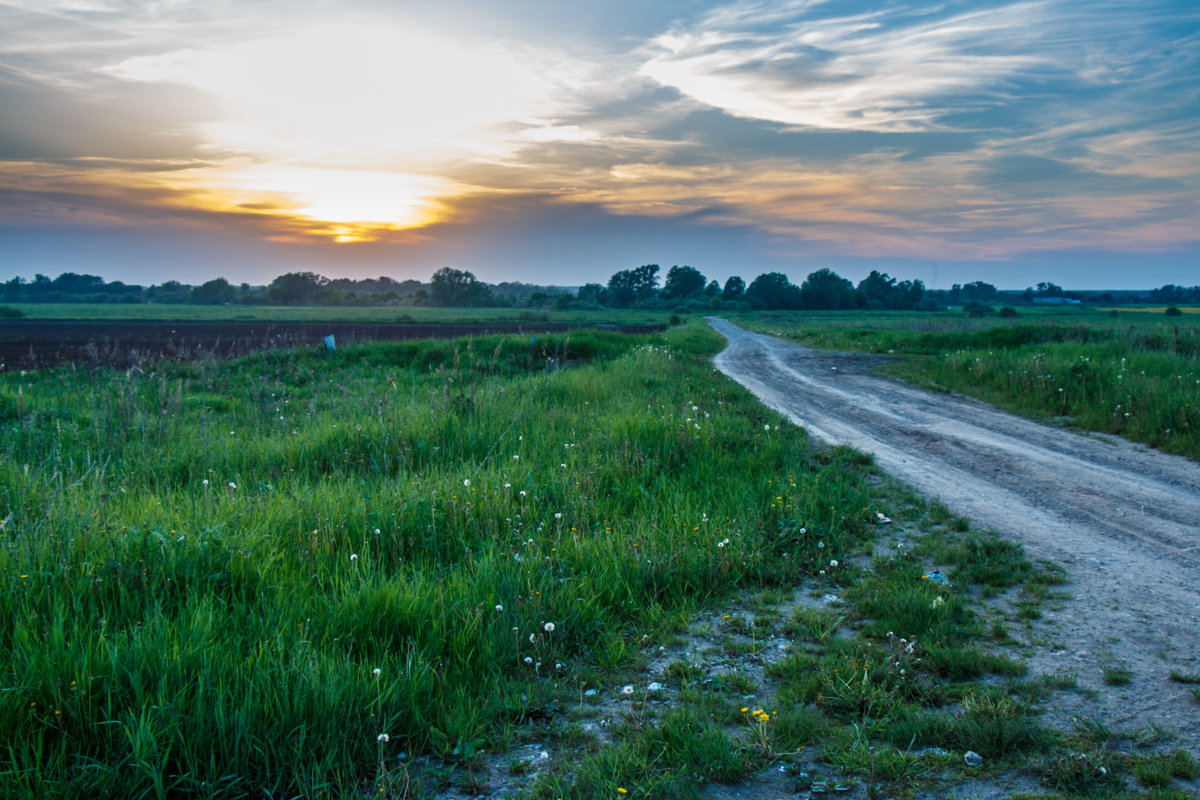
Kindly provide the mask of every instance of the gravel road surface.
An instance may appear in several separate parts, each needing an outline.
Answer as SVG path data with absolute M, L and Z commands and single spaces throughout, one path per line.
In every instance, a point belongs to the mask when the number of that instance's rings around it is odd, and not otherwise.
M 822 442 L 848 445 L 873 454 L 878 467 L 984 527 L 1021 542 L 1032 556 L 1052 560 L 1068 570 L 1067 599 L 1055 605 L 1031 631 L 1030 671 L 1075 674 L 1083 692 L 1057 694 L 1047 713 L 1054 723 L 1069 725 L 1071 717 L 1096 718 L 1119 730 L 1159 725 L 1176 733 L 1175 743 L 1200 756 L 1200 708 L 1188 686 L 1168 679 L 1171 672 L 1200 675 L 1200 465 L 1110 436 L 1077 433 L 1032 422 L 963 396 L 925 391 L 869 372 L 877 356 L 816 350 L 745 330 L 715 317 L 709 322 L 729 343 L 714 361 L 717 368 Z M 1102 671 L 1116 666 L 1133 671 L 1127 686 L 1107 686 Z

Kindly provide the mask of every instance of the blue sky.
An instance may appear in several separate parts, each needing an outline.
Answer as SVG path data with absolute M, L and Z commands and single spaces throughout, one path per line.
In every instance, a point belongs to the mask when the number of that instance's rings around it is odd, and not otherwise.
M 469 269 L 483 279 L 579 285 L 643 263 L 690 264 L 714 278 L 782 270 L 796 281 L 825 266 L 857 281 L 873 268 L 940 288 L 977 279 L 1016 289 L 1045 280 L 1076 288 L 1137 288 L 1200 282 L 1200 8 L 1184 2 L 770 2 L 565 3 L 557 0 L 407 2 L 0 0 L 0 277 L 78 271 L 139 283 L 224 277 L 258 284 L 297 268 L 336 277 L 426 277 L 441 265 Z

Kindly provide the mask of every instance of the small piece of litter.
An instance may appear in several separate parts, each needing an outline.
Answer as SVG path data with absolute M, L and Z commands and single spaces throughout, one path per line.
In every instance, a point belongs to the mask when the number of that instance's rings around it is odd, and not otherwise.
M 967 751 L 964 755 L 964 761 L 968 767 L 977 767 L 982 765 L 984 758 L 974 751 Z

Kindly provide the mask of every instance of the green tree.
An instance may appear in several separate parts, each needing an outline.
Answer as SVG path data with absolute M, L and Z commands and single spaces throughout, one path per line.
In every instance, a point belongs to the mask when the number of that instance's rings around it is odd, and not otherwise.
M 273 280 L 267 291 L 267 298 L 269 302 L 290 305 L 307 305 L 316 304 L 320 297 L 322 290 L 329 282 L 327 278 L 311 272 L 295 272 L 282 275 Z
M 786 275 L 776 272 L 760 274 L 745 290 L 746 298 L 759 307 L 770 309 L 796 309 L 801 307 L 801 294 L 800 289 L 790 282 Z
M 854 285 L 826 267 L 809 274 L 800 289 L 802 307 L 809 309 L 849 309 L 854 307 Z
M 685 299 L 702 293 L 706 284 L 706 277 L 694 268 L 689 266 L 674 266 L 668 271 L 661 295 L 662 299 Z
M 735 275 L 729 277 L 726 281 L 722 293 L 722 299 L 726 301 L 739 300 L 744 296 L 746 289 L 746 282 L 740 277 Z
M 491 300 L 492 294 L 487 285 L 477 280 L 471 272 L 447 267 L 443 267 L 434 273 L 430 281 L 430 297 L 434 306 L 473 306 L 484 305 Z
M 214 305 L 232 302 L 235 298 L 237 293 L 235 288 L 224 278 L 215 278 L 192 290 L 191 297 L 191 303 Z
M 657 281 L 657 274 L 660 267 L 656 264 L 642 266 L 634 269 L 620 271 L 611 276 L 607 286 L 610 303 L 615 306 L 621 307 L 644 301 L 653 297 L 656 291 Z

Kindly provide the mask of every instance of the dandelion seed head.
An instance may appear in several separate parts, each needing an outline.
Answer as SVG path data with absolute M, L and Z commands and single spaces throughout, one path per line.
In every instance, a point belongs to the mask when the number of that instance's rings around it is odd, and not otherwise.
M 377 736 L 377 742 L 383 743 L 387 743 L 389 740 L 389 735 L 385 733 L 382 733 Z
M 503 610 L 503 605 L 499 604 L 495 604 L 494 608 L 496 612 L 502 612 Z
M 548 633 L 554 632 L 556 625 L 552 622 L 546 622 L 543 626 L 543 630 Z
M 377 667 L 372 670 L 372 674 L 378 678 L 381 674 L 381 669 Z

